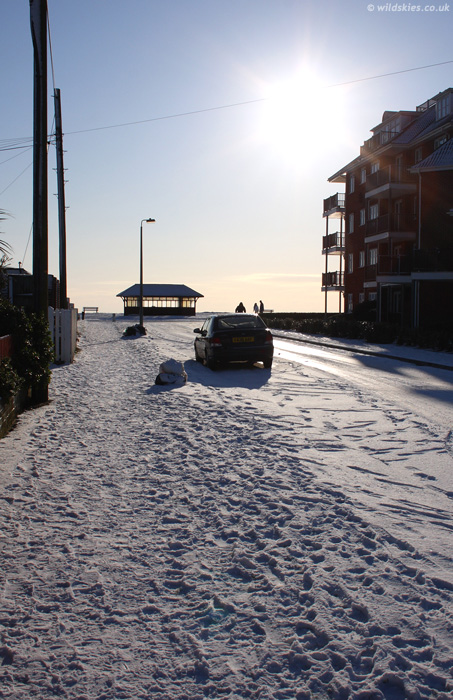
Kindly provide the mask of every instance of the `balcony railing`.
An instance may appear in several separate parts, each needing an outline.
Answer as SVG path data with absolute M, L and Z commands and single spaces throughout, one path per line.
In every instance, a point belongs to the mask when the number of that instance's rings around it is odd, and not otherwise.
M 389 214 L 385 214 L 366 222 L 365 236 L 368 237 L 388 232 L 402 232 L 413 233 L 415 230 L 415 221 L 414 216 L 410 216 L 396 213 L 391 213 Z
M 337 289 L 338 290 L 343 288 L 344 284 L 344 273 L 339 271 L 333 272 L 322 273 L 322 284 L 323 288 Z
M 345 193 L 337 193 L 324 200 L 324 204 L 323 213 L 324 217 L 333 211 L 344 211 L 345 205 Z
M 412 270 L 421 272 L 428 271 L 453 271 L 453 248 L 447 248 L 449 249 L 421 250 L 413 250 L 413 265 Z
M 367 176 L 366 185 L 366 190 L 367 192 L 387 184 L 416 184 L 416 176 L 412 175 L 405 169 L 389 166 L 387 166 Z
M 401 256 L 380 255 L 378 259 L 378 275 L 399 275 L 410 274 L 411 270 L 411 264 L 412 256 L 407 255 Z
M 423 250 L 415 250 L 410 254 L 403 256 L 380 255 L 378 261 L 378 275 L 408 275 L 414 272 L 453 272 L 453 249 L 449 249 Z
M 337 232 L 323 236 L 323 251 L 331 249 L 337 249 L 344 250 L 345 242 L 345 237 L 344 233 L 338 232 Z

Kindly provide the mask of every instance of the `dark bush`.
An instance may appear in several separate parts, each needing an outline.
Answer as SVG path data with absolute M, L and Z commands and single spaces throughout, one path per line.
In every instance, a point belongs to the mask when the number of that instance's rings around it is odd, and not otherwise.
M 17 374 L 22 384 L 27 387 L 50 383 L 51 373 L 49 364 L 54 360 L 54 350 L 46 318 L 33 314 L 27 315 L 24 310 L 11 304 L 7 300 L 0 298 L 0 335 L 12 335 L 13 341 L 13 356 L 11 360 L 11 366 Z
M 0 400 L 7 401 L 12 396 L 18 392 L 22 385 L 22 381 L 17 373 L 12 366 L 10 358 L 7 358 L 0 361 Z

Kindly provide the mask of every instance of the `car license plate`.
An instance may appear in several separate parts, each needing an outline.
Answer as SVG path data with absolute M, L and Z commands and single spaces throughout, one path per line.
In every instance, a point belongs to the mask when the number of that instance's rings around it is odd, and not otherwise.
M 239 343 L 250 342 L 248 343 L 254 342 L 254 337 L 252 336 L 248 336 L 244 337 L 232 337 L 233 343 Z

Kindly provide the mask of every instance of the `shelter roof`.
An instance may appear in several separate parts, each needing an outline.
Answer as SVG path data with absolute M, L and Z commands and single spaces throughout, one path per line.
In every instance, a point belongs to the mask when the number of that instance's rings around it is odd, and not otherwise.
M 143 296 L 148 297 L 192 297 L 201 298 L 205 295 L 199 293 L 185 285 L 181 284 L 143 284 Z M 140 284 L 135 284 L 122 292 L 119 293 L 115 296 L 124 298 L 129 297 L 136 297 L 140 295 Z

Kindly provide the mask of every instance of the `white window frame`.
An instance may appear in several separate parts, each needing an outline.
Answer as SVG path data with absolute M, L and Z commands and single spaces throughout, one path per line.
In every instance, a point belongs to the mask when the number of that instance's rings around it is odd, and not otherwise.
M 352 273 L 354 270 L 354 258 L 353 253 L 349 253 L 348 256 L 348 273 Z
M 365 251 L 363 250 L 359 252 L 359 265 L 358 263 L 359 268 L 361 268 L 365 267 L 365 259 L 366 261 Z
M 348 233 L 353 233 L 354 231 L 354 226 L 355 220 L 354 213 L 350 213 L 352 214 L 349 214 L 348 225 Z
M 379 161 L 375 161 L 371 166 L 371 174 L 376 173 L 380 169 L 379 165 Z
M 366 172 L 366 168 L 362 168 L 361 171 L 361 173 L 360 184 L 364 184 L 366 181 L 367 174 Z
M 377 265 L 378 259 L 378 249 L 376 248 L 370 248 L 368 252 L 369 261 L 369 265 Z
M 379 216 L 379 203 L 373 203 L 375 204 L 370 204 L 369 209 L 369 219 L 372 220 L 376 220 Z
M 349 313 L 351 313 L 353 310 L 353 294 L 351 293 L 347 295 L 347 308 Z
M 366 211 L 364 208 L 360 210 L 360 226 L 361 226 L 365 225 L 366 221 Z
M 355 176 L 356 175 L 352 174 L 349 179 L 349 194 L 353 194 L 355 190 Z

